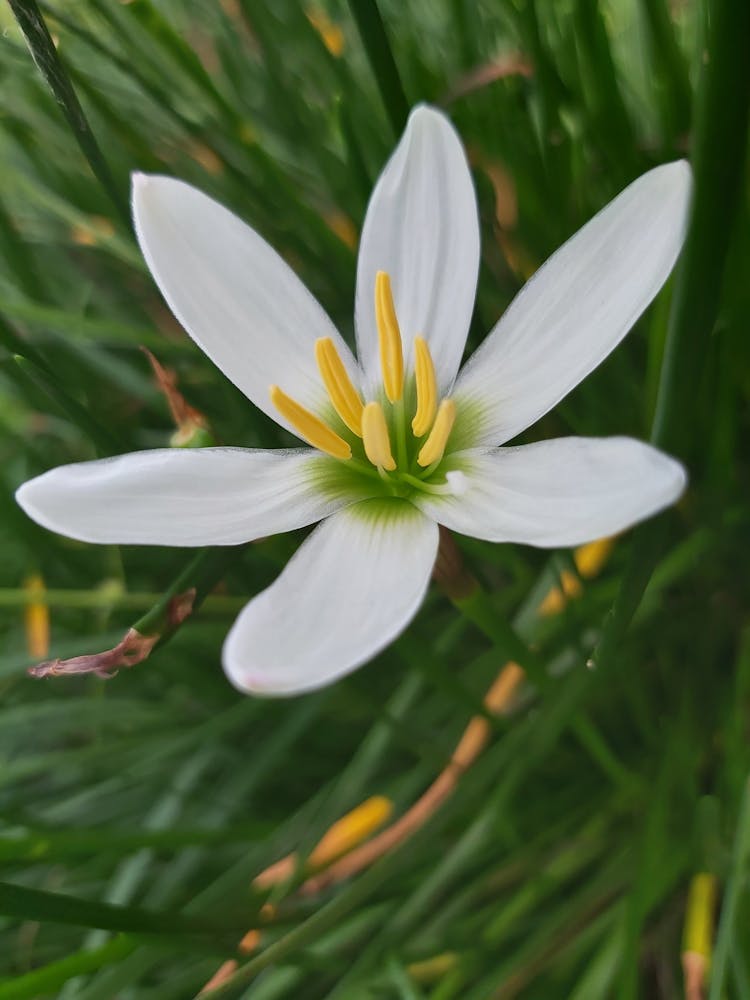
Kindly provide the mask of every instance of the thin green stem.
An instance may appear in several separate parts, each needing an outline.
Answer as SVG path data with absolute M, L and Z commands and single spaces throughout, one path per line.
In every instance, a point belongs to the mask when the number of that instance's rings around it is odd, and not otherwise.
M 143 635 L 159 635 L 159 644 L 167 640 L 179 627 L 181 620 L 175 621 L 171 613 L 173 600 L 189 590 L 196 591 L 191 603 L 191 613 L 195 612 L 222 576 L 230 564 L 243 550 L 242 545 L 233 547 L 209 548 L 199 550 L 157 603 L 133 625 L 133 629 Z
M 353 458 L 347 460 L 347 466 L 355 469 L 360 473 L 369 477 L 377 479 L 378 481 L 382 478 L 375 467 L 357 459 Z
M 398 489 L 395 483 L 391 478 L 389 474 L 382 466 L 377 466 L 377 473 L 382 483 L 385 484 L 393 496 L 399 496 Z
M 425 482 L 419 478 L 406 473 L 400 473 L 399 478 L 404 481 L 413 486 L 422 492 L 426 492 L 438 495 L 453 495 L 454 492 L 448 483 L 438 484 L 433 484 Z
M 445 457 L 441 455 L 441 458 L 424 468 L 418 466 L 417 475 L 420 480 L 428 478 L 435 470 L 443 459 Z

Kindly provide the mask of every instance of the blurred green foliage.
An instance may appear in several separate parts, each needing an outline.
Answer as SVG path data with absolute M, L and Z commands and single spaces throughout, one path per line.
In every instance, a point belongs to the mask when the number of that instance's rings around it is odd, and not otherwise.
M 750 808 L 747 444 L 750 230 L 743 172 L 747 124 L 746 5 L 703 0 L 442 0 L 315 2 L 88 0 L 40 4 L 54 47 L 47 50 L 33 3 L 13 0 L 37 50 L 38 72 L 9 9 L 0 9 L 0 478 L 0 856 L 9 889 L 0 892 L 0 997 L 159 998 L 192 997 L 258 915 L 251 877 L 292 849 L 308 852 L 337 817 L 373 793 L 388 795 L 403 812 L 439 772 L 510 649 L 490 620 L 509 621 L 552 674 L 537 678 L 514 717 L 495 722 L 492 743 L 428 827 L 377 866 L 317 898 L 295 898 L 292 885 L 275 892 L 276 915 L 243 981 L 224 995 L 252 998 L 594 998 L 679 997 L 681 936 L 689 880 L 700 870 L 714 873 L 724 894 L 710 997 L 750 997 Z M 52 657 L 103 649 L 157 602 L 193 557 L 186 551 L 86 546 L 50 535 L 23 517 L 11 495 L 22 480 L 60 463 L 166 443 L 174 429 L 140 344 L 177 372 L 182 390 L 226 444 L 284 445 L 284 433 L 247 403 L 178 328 L 154 288 L 127 224 L 129 173 L 137 169 L 184 177 L 232 207 L 283 254 L 351 339 L 356 239 L 369 192 L 411 105 L 421 100 L 446 106 L 467 144 L 479 196 L 484 252 L 470 348 L 475 347 L 534 267 L 627 182 L 656 163 L 690 155 L 698 176 L 696 211 L 682 271 L 611 359 L 525 437 L 572 433 L 653 435 L 688 462 L 692 486 L 677 510 L 618 542 L 609 566 L 554 618 L 539 619 L 533 607 L 571 562 L 568 554 L 461 541 L 467 562 L 483 584 L 484 614 L 462 614 L 435 590 L 407 634 L 368 666 L 332 689 L 284 703 L 243 699 L 229 687 L 218 664 L 221 641 L 236 609 L 274 577 L 300 539 L 287 536 L 247 547 L 209 581 L 221 584 L 199 613 L 145 663 L 114 678 L 30 681 L 26 579 L 40 573 L 49 591 Z

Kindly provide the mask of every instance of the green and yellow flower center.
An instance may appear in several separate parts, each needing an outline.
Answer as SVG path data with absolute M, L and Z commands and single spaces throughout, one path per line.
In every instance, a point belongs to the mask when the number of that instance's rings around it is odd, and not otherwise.
M 270 387 L 271 400 L 278 411 L 303 439 L 317 449 L 351 467 L 351 471 L 380 478 L 385 493 L 404 496 L 416 490 L 435 491 L 446 489 L 445 469 L 440 469 L 456 418 L 456 406 L 451 398 L 439 399 L 435 368 L 427 341 L 421 336 L 415 336 L 413 373 L 405 373 L 403 344 L 388 274 L 379 270 L 375 283 L 375 313 L 378 332 L 382 390 L 376 399 L 365 401 L 351 379 L 333 341 L 327 337 L 315 342 L 315 358 L 331 406 L 330 419 L 322 419 L 298 403 L 276 385 Z

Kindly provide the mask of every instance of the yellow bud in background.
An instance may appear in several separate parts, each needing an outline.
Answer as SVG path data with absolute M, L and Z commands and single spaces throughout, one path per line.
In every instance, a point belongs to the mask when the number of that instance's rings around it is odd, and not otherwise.
M 30 657 L 34 659 L 45 659 L 49 652 L 50 631 L 48 606 L 44 598 L 46 589 L 44 581 L 40 574 L 30 574 L 24 582 L 24 588 L 31 598 L 25 607 L 24 616 L 24 621 L 27 649 Z
M 367 838 L 388 820 L 393 810 L 393 804 L 388 798 L 381 796 L 373 796 L 348 813 L 332 825 L 309 856 L 309 864 L 314 867 L 321 867 L 348 851 Z

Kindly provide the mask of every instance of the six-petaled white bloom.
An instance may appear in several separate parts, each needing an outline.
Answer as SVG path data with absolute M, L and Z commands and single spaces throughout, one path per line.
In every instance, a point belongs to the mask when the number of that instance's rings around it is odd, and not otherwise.
M 570 546 L 622 530 L 673 502 L 684 489 L 685 470 L 669 456 L 631 438 L 565 438 L 516 447 L 500 447 L 545 414 L 612 351 L 660 289 L 681 250 L 690 185 L 690 169 L 684 161 L 661 166 L 638 179 L 579 231 L 533 276 L 458 376 L 475 295 L 479 257 L 479 232 L 474 188 L 460 141 L 448 120 L 434 109 L 418 107 L 373 192 L 362 231 L 357 273 L 356 360 L 323 310 L 270 245 L 233 214 L 189 185 L 166 177 L 135 175 L 132 205 L 138 239 L 153 276 L 177 318 L 204 352 L 252 402 L 312 447 L 280 451 L 219 448 L 149 451 L 56 468 L 22 485 L 16 497 L 26 512 L 44 527 L 88 542 L 202 546 L 236 544 L 322 521 L 272 585 L 249 602 L 228 634 L 223 653 L 224 670 L 239 689 L 254 693 L 290 695 L 326 685 L 371 658 L 404 629 L 423 601 L 438 547 L 438 524 L 481 539 L 547 547 Z

